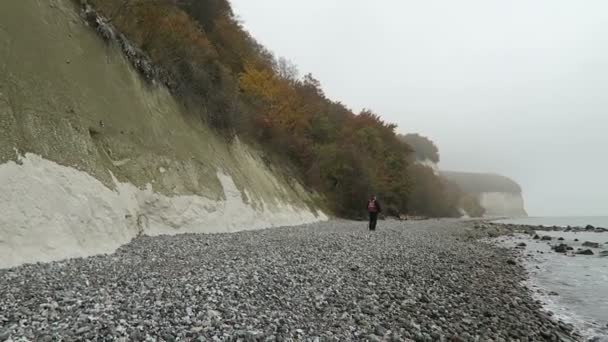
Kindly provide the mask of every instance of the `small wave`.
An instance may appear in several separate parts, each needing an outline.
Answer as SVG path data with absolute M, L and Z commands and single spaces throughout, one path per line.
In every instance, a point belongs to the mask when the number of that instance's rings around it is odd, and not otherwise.
M 552 313 L 554 319 L 574 326 L 577 331 L 589 342 L 608 342 L 608 329 L 603 329 L 599 323 L 591 321 L 572 311 L 571 309 L 560 304 L 558 300 L 548 294 L 550 290 L 540 285 L 529 281 L 526 285 L 530 288 L 542 289 L 540 291 L 536 291 L 532 294 L 534 298 L 541 301 L 546 312 Z
M 608 320 L 608 302 L 600 300 L 608 297 L 608 288 L 607 283 L 608 275 L 607 268 L 597 263 L 598 259 L 579 257 L 572 258 L 552 252 L 549 245 L 542 243 L 538 243 L 525 235 L 518 235 L 513 239 L 501 240 L 501 244 L 506 247 L 511 247 L 518 242 L 525 242 L 527 246 L 524 255 L 533 255 L 524 259 L 524 264 L 528 271 L 529 277 L 525 284 L 532 293 L 534 298 L 542 302 L 545 311 L 550 312 L 554 319 L 573 325 L 578 333 L 582 335 L 587 341 L 608 342 Z M 549 295 L 553 292 L 557 292 L 557 295 Z

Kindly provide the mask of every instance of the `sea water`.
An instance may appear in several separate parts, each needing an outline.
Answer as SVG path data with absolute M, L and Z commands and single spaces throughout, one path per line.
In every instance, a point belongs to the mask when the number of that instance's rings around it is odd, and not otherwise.
M 566 226 L 577 227 L 586 227 L 587 225 L 591 225 L 595 227 L 599 227 L 608 228 L 608 216 L 590 216 L 588 217 L 529 217 L 513 219 L 499 220 L 498 222 L 526 225 L 545 226 L 550 227 L 555 226 L 568 227 Z
M 529 285 L 536 297 L 544 303 L 547 310 L 553 312 L 557 318 L 572 324 L 587 338 L 593 341 L 608 341 L 608 257 L 598 256 L 603 251 L 608 251 L 608 233 L 547 231 L 538 231 L 539 236 L 548 235 L 554 238 L 551 242 L 534 240 L 526 236 L 519 236 L 516 241 L 505 242 L 514 244 L 522 241 L 527 244 L 525 252 L 528 256 L 526 265 L 530 276 Z M 608 217 L 592 217 L 586 218 L 572 217 L 562 218 L 530 218 L 511 220 L 502 220 L 498 222 L 532 225 L 584 227 L 589 224 L 598 227 L 608 228 Z M 579 248 L 589 249 L 581 245 L 586 241 L 599 243 L 601 248 L 591 248 L 595 254 L 590 256 L 584 255 L 573 256 L 556 253 L 551 250 L 551 245 L 563 243 L 573 247 L 575 251 Z M 558 241 L 561 236 L 564 240 Z

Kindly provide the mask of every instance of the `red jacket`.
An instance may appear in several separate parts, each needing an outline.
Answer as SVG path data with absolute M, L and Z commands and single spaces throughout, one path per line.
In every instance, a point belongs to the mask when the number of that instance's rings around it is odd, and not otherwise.
M 377 213 L 381 212 L 381 208 L 379 202 L 376 200 L 369 200 L 367 205 L 367 209 L 369 213 Z

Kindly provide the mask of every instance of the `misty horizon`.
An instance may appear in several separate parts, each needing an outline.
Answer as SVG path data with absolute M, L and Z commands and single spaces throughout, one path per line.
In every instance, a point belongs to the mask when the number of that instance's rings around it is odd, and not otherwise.
M 596 1 L 576 3 L 566 1 L 510 2 L 471 0 L 455 3 L 445 1 L 420 3 L 385 0 L 373 3 L 352 3 L 345 0 L 297 2 L 266 1 L 262 3 L 232 0 L 234 11 L 254 37 L 278 56 L 283 56 L 295 63 L 302 74 L 310 72 L 319 79 L 328 97 L 358 111 L 367 107 L 398 126 L 397 133 L 418 133 L 432 139 L 439 147 L 441 158 L 439 166 L 442 170 L 493 173 L 510 177 L 522 186 L 526 208 L 531 216 L 608 216 L 608 180 L 604 175 L 608 166 L 602 147 L 608 147 L 608 138 L 604 132 L 608 126 L 608 43 L 607 3 Z

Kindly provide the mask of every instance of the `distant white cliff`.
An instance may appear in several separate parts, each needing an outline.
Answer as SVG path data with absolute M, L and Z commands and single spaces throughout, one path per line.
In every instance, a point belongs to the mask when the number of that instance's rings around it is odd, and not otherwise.
M 476 196 L 479 200 L 481 205 L 485 210 L 485 216 L 490 217 L 504 216 L 511 217 L 523 217 L 527 216 L 521 186 L 511 179 L 500 175 L 493 174 L 441 171 L 441 175 L 450 181 L 458 185 L 463 191 Z

